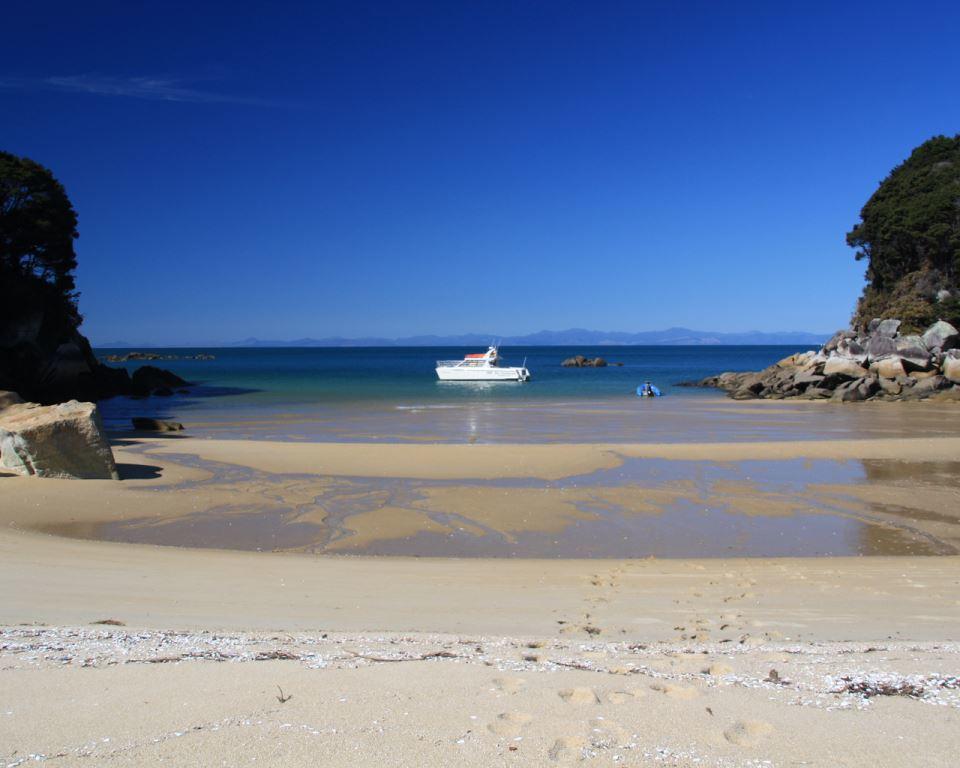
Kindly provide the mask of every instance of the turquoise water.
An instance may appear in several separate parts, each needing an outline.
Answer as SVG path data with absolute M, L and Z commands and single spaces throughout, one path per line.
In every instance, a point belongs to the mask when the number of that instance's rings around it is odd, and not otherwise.
M 150 351 L 177 358 L 152 362 L 194 383 L 188 394 L 140 399 L 114 398 L 100 404 L 106 424 L 111 429 L 128 428 L 131 415 L 175 418 L 208 435 L 278 439 L 366 439 L 537 440 L 636 440 L 638 428 L 648 430 L 656 425 L 634 423 L 638 413 L 674 414 L 673 422 L 661 425 L 659 439 L 668 439 L 695 401 L 717 396 L 716 391 L 676 386 L 679 382 L 700 379 L 726 370 L 757 370 L 803 349 L 793 346 L 617 347 L 556 347 L 508 348 L 501 350 L 507 364 L 526 364 L 534 377 L 529 383 L 440 382 L 433 371 L 437 359 L 458 359 L 475 348 L 272 348 L 160 349 Z M 634 390 L 646 379 L 660 387 L 666 395 L 642 411 Z M 575 354 L 604 357 L 611 365 L 605 368 L 562 368 L 560 362 Z M 201 352 L 213 354 L 216 360 L 189 360 L 184 357 Z M 101 356 L 130 350 L 97 350 Z M 131 371 L 143 363 L 124 363 Z
M 389 401 L 455 402 L 480 398 L 502 400 L 632 397 L 637 385 L 648 379 L 672 396 L 695 396 L 699 391 L 675 386 L 679 381 L 688 381 L 729 370 L 757 370 L 805 348 L 787 346 L 619 347 L 540 347 L 503 349 L 507 364 L 519 365 L 525 361 L 534 378 L 529 384 L 487 384 L 438 382 L 433 369 L 437 359 L 459 359 L 472 348 L 290 348 L 164 349 L 151 351 L 180 358 L 153 363 L 211 389 L 237 388 L 251 391 L 228 396 L 249 403 L 285 402 L 290 403 Z M 559 366 L 563 359 L 577 354 L 623 363 L 622 367 L 571 369 Z M 216 360 L 202 361 L 182 359 L 199 351 L 215 354 Z M 99 355 L 122 353 L 130 350 L 98 350 Z M 132 371 L 143 362 L 124 364 Z

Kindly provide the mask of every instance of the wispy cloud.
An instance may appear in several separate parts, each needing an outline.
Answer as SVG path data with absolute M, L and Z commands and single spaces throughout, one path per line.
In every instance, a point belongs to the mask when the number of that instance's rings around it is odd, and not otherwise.
M 47 90 L 170 102 L 238 104 L 268 106 L 272 103 L 260 99 L 196 89 L 188 86 L 185 81 L 166 77 L 120 77 L 91 74 L 59 76 L 39 78 L 9 77 L 0 76 L 0 88 L 23 90 Z

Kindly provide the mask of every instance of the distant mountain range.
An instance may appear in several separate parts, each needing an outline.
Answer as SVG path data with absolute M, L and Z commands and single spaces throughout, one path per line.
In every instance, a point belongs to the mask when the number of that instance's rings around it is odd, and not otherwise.
M 266 340 L 251 338 L 225 344 L 210 344 L 202 346 L 255 347 L 364 347 L 439 346 L 468 347 L 485 346 L 495 341 L 505 346 L 594 346 L 617 345 L 802 345 L 819 346 L 829 338 L 830 334 L 803 332 L 770 332 L 750 331 L 738 333 L 725 333 L 677 328 L 633 333 L 598 331 L 577 328 L 559 331 L 547 331 L 515 336 L 498 336 L 493 334 L 429 335 L 394 338 L 369 337 L 357 338 L 330 337 L 322 338 L 303 338 L 292 340 Z M 94 345 L 100 348 L 154 347 L 159 345 L 140 345 L 117 341 Z

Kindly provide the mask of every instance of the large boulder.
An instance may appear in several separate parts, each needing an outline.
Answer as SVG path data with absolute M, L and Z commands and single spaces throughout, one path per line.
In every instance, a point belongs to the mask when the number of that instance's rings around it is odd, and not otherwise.
M 892 396 L 896 396 L 901 394 L 903 388 L 901 384 L 894 379 L 888 378 L 878 378 L 878 384 L 883 393 Z
M 909 371 L 926 371 L 932 367 L 932 357 L 921 337 L 915 336 L 905 336 L 896 340 L 896 354 L 901 360 L 905 369 Z
M 831 357 L 825 363 L 823 372 L 825 376 L 835 375 L 852 379 L 856 379 L 864 377 L 868 375 L 868 371 L 852 359 L 841 357 Z
M 942 372 L 944 377 L 948 380 L 955 383 L 960 383 L 960 351 L 956 350 L 949 350 L 944 356 L 942 364 Z
M 888 379 L 895 379 L 899 376 L 905 375 L 906 371 L 900 357 L 888 357 L 876 361 L 870 365 L 870 370 L 880 377 Z
M 96 479 L 119 479 L 111 449 L 104 436 L 101 420 L 95 404 L 70 401 L 62 404 L 45 406 L 28 403 L 8 406 L 0 412 L 0 469 L 23 475 L 34 475 L 42 477 Z
M 892 338 L 896 337 L 901 323 L 900 319 L 883 319 L 877 324 L 875 332 L 878 336 Z
M 897 353 L 897 343 L 892 337 L 877 335 L 868 339 L 866 346 L 868 358 L 872 361 L 874 361 Z
M 857 402 L 861 401 L 865 398 L 864 394 L 859 385 L 858 381 L 854 380 L 846 383 L 834 390 L 831 399 L 838 402 Z
M 941 375 L 933 375 L 920 380 L 910 389 L 910 394 L 914 396 L 921 397 L 928 396 L 938 391 L 951 387 L 951 382 Z
M 159 393 L 182 387 L 188 386 L 188 382 L 168 370 L 158 368 L 154 366 L 146 365 L 138 368 L 131 378 L 134 391 L 143 394 L 147 394 L 152 392 Z
M 922 337 L 924 343 L 928 349 L 938 349 L 943 352 L 952 349 L 960 347 L 960 333 L 954 326 L 940 319 L 928 329 L 924 333 Z
M 811 386 L 817 386 L 822 383 L 825 377 L 821 374 L 817 374 L 814 369 L 808 369 L 800 372 L 793 378 L 793 385 L 800 389 Z
M 863 399 L 868 399 L 881 390 L 877 377 L 873 376 L 868 376 L 858 382 L 858 386 L 857 387 L 861 394 Z
M 858 363 L 862 363 L 866 362 L 868 356 L 865 348 L 860 342 L 855 339 L 846 338 L 840 341 L 835 352 L 831 357 L 837 356 L 853 360 Z
M 839 330 L 829 339 L 823 347 L 823 352 L 829 354 L 837 349 L 841 341 L 857 337 L 856 336 L 855 331 L 849 330 Z

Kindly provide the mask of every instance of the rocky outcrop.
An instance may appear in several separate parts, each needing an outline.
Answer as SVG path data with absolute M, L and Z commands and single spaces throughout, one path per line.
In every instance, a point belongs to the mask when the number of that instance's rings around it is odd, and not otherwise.
M 120 363 L 134 361 L 179 360 L 180 356 L 170 354 L 162 355 L 158 353 L 134 351 L 129 353 L 119 354 L 108 354 L 103 356 L 103 359 L 112 363 Z M 197 353 L 192 355 L 186 355 L 183 359 L 204 361 L 217 359 L 214 355 L 207 353 Z
M 146 417 L 133 417 L 132 422 L 134 429 L 141 431 L 156 431 L 160 432 L 175 431 L 183 431 L 183 425 L 178 422 L 169 421 Z
M 27 400 L 44 404 L 50 404 L 69 400 L 94 401 L 119 395 L 150 395 L 162 387 L 170 390 L 186 386 L 188 382 L 170 373 L 166 383 L 151 385 L 158 377 L 154 372 L 161 370 L 153 367 L 137 381 L 137 371 L 132 378 L 126 369 L 107 366 L 96 358 L 87 339 L 76 330 L 64 326 L 63 320 L 54 313 L 38 310 L 0 322 L 0 390 L 16 391 Z
M 132 384 L 134 392 L 140 394 L 170 395 L 174 389 L 186 387 L 189 383 L 172 372 L 152 366 L 146 365 L 137 369 L 132 376 Z
M 106 441 L 96 404 L 70 401 L 62 404 L 46 406 L 29 403 L 12 404 L 0 410 L 0 471 L 41 477 L 95 479 L 119 479 L 112 451 Z
M 111 369 L 97 361 L 86 339 L 75 330 L 64 331 L 55 320 L 48 321 L 43 311 L 37 311 L 0 326 L 0 389 L 15 390 L 29 400 L 48 403 L 71 399 L 92 400 L 129 391 L 131 385 L 127 371 Z
M 131 361 L 154 361 L 168 359 L 168 360 L 177 359 L 176 355 L 162 355 L 158 353 L 144 352 L 135 351 L 123 354 L 109 354 L 104 356 L 103 359 L 112 363 L 119 363 Z
M 723 389 L 734 399 L 829 399 L 840 402 L 923 399 L 936 395 L 940 399 L 960 399 L 960 334 L 950 323 L 938 321 L 921 335 L 899 335 L 899 320 L 876 320 L 870 323 L 862 335 L 850 330 L 839 331 L 819 350 L 793 355 L 760 372 L 730 372 L 707 378 L 694 384 Z
M 606 367 L 608 364 L 606 360 L 601 357 L 592 358 L 588 358 L 582 355 L 577 355 L 563 361 L 560 366 L 567 367 Z
M 937 322 L 924 332 L 922 339 L 923 343 L 929 348 L 934 349 L 939 349 L 943 352 L 960 347 L 960 332 L 950 324 L 941 320 Z

